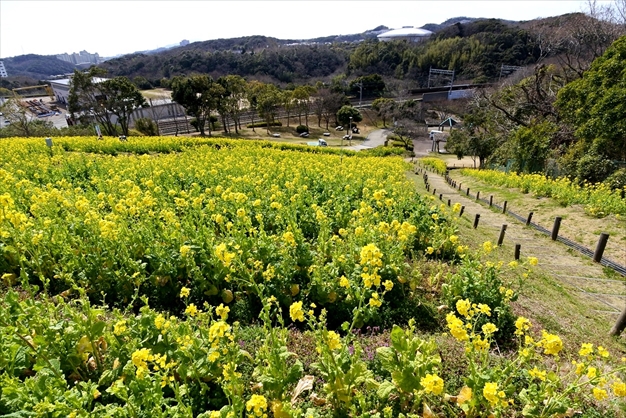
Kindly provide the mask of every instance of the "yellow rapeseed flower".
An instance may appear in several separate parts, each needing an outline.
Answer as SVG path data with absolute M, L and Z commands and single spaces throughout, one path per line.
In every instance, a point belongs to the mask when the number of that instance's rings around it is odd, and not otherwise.
M 225 306 L 221 303 L 216 309 L 216 314 L 220 316 L 222 320 L 226 320 L 228 318 L 228 314 L 230 310 L 229 307 Z
M 340 278 L 340 282 L 339 283 L 341 287 L 347 288 L 350 286 L 350 282 L 349 281 L 346 277 L 342 275 Z
M 302 308 L 302 301 L 297 301 L 299 302 L 295 302 L 291 305 L 289 310 L 292 321 L 299 321 L 303 322 L 304 320 L 304 312 Z
M 328 340 L 327 342 L 330 350 L 335 350 L 340 348 L 341 346 L 341 342 L 340 337 L 336 332 L 332 331 L 328 331 L 328 337 L 327 335 Z
M 373 292 L 370 299 L 369 300 L 369 305 L 374 308 L 380 307 L 382 304 L 382 303 L 377 292 Z
M 544 349 L 544 354 L 554 355 L 556 356 L 562 350 L 563 346 L 562 341 L 559 336 L 552 334 L 547 333 L 544 329 L 542 332 L 542 339 L 539 343 Z
M 482 330 L 485 335 L 490 335 L 498 331 L 498 328 L 492 323 L 487 323 L 482 326 Z
M 465 317 L 467 317 L 471 316 L 470 313 L 471 304 L 469 300 L 465 299 L 463 300 L 458 300 L 456 303 L 456 308 L 459 313 Z
M 420 380 L 420 382 L 426 393 L 432 393 L 438 395 L 442 393 L 444 388 L 444 381 L 439 376 L 431 374 L 426 374 L 426 376 Z
M 615 395 L 621 397 L 626 397 L 626 383 L 620 380 L 618 380 L 613 383 L 612 388 Z
M 579 355 L 584 357 L 589 356 L 593 354 L 593 344 L 589 343 L 583 343 L 581 348 L 579 351 Z
M 596 400 L 601 401 L 608 398 L 608 395 L 606 390 L 598 388 L 599 387 L 594 387 L 592 393 L 593 391 L 593 395 Z
M 192 317 L 194 317 L 199 311 L 197 307 L 193 303 L 188 305 L 185 311 L 185 313 Z
M 190 292 L 190 289 L 185 287 L 182 287 L 180 292 L 180 296 L 181 298 L 185 298 L 189 296 Z
M 542 371 L 536 368 L 535 366 L 532 370 L 529 370 L 529 375 L 533 378 L 537 378 L 542 381 L 545 381 L 547 372 L 546 371 Z
M 252 413 L 252 416 L 260 417 L 264 416 L 268 405 L 265 396 L 253 394 L 250 400 L 246 401 L 246 409 L 248 413 Z
M 497 405 L 499 401 L 498 390 L 498 383 L 489 382 L 487 383 L 486 383 L 483 389 L 483 395 L 488 402 L 493 406 Z

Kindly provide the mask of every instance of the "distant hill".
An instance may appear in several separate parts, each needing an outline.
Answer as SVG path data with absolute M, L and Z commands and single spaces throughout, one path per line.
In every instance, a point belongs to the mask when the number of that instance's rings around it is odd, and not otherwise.
M 424 25 L 420 28 L 428 30 L 432 32 L 437 32 L 447 27 L 458 23 L 462 24 L 466 24 L 482 20 L 486 20 L 486 18 L 472 18 L 462 16 L 464 17 L 456 17 L 448 19 L 440 24 L 430 23 Z M 507 23 L 516 23 L 512 21 L 499 20 L 500 22 Z
M 73 72 L 75 67 L 73 64 L 58 59 L 54 56 L 48 56 L 32 54 L 28 54 L 9 58 L 3 58 L 2 60 L 9 76 L 26 76 L 38 79 L 44 79 L 54 75 L 69 73 Z

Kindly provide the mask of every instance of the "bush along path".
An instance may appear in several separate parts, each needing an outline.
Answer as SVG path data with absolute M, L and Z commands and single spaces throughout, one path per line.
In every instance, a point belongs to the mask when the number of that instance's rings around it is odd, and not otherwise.
M 484 206 L 466 195 L 465 191 L 460 192 L 448 184 L 444 176 L 436 172 L 417 167 L 415 171 L 426 184 L 427 191 L 443 204 L 460 205 L 460 215 L 465 222 L 478 229 L 505 253 L 510 255 L 510 260 L 514 261 L 517 251 L 522 258 L 535 257 L 541 270 L 558 280 L 569 294 L 577 298 L 590 314 L 606 315 L 610 321 L 616 321 L 626 303 L 626 293 L 625 278 L 618 275 L 606 276 L 601 265 L 572 252 L 564 244 L 551 240 L 550 236 L 543 235 L 519 221 L 503 213 L 502 208 Z

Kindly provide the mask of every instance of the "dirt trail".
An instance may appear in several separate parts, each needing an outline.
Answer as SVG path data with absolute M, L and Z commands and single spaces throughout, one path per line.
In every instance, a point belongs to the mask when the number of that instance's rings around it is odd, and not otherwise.
M 591 310 L 615 320 L 626 304 L 626 285 L 624 279 L 617 275 L 613 278 L 608 278 L 604 273 L 601 265 L 593 263 L 591 259 L 569 249 L 564 245 L 554 241 L 513 218 L 500 212 L 496 212 L 468 197 L 463 193 L 449 186 L 443 177 L 432 172 L 427 172 L 431 192 L 436 189 L 435 195 L 438 200 L 442 194 L 441 201 L 445 204 L 450 198 L 452 206 L 457 202 L 465 206 L 463 217 L 473 224 L 476 214 L 480 214 L 479 224 L 478 228 L 485 232 L 486 239 L 495 244 L 498 239 L 502 225 L 507 224 L 502 250 L 510 255 L 510 260 L 514 259 L 515 244 L 521 244 L 521 258 L 532 256 L 539 260 L 539 268 L 559 281 L 572 294 L 576 293 Z M 420 149 L 424 149 L 426 144 L 421 144 Z

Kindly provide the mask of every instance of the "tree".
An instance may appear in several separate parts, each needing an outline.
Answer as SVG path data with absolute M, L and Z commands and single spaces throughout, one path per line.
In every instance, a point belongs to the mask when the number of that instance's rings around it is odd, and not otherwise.
M 217 109 L 217 99 L 212 95 L 211 87 L 214 82 L 210 76 L 204 75 L 195 75 L 188 77 L 175 77 L 172 83 L 172 99 L 184 107 L 188 114 L 196 118 L 201 136 L 205 135 L 204 129 L 205 124 L 209 119 L 211 112 Z M 209 135 L 211 135 L 211 127 L 209 122 Z
M 143 106 L 148 106 L 145 99 L 134 84 L 125 77 L 117 77 L 99 83 L 98 88 L 104 95 L 104 99 L 102 105 L 107 111 L 117 116 L 116 124 L 119 123 L 123 135 L 128 135 L 129 127 L 129 118 L 134 109 Z
M 112 118 L 112 113 L 108 111 L 105 105 L 106 97 L 103 93 L 99 85 L 101 82 L 106 81 L 102 78 L 106 74 L 106 70 L 93 66 L 86 73 L 75 69 L 70 85 L 70 90 L 68 98 L 68 109 L 72 116 L 72 119 L 78 119 L 85 123 L 91 122 L 92 118 L 103 127 L 105 133 L 110 136 L 117 136 L 117 130 Z
M 267 133 L 270 133 L 269 129 L 271 124 L 274 120 L 278 113 L 278 109 L 281 102 L 281 96 L 280 91 L 274 84 L 261 84 L 260 88 L 258 89 L 256 98 L 257 104 L 257 109 L 261 117 L 265 118 Z
M 291 126 L 290 125 L 290 120 L 291 112 L 294 107 L 294 101 L 293 90 L 285 90 L 281 92 L 281 107 L 285 110 L 287 118 L 287 127 Z
M 349 87 L 350 93 L 358 96 L 356 97 L 361 97 L 361 93 L 366 97 L 376 97 L 380 96 L 385 92 L 386 86 L 384 81 L 382 77 L 378 74 L 371 74 L 364 76 L 358 77 L 350 82 Z
M 360 112 L 355 107 L 348 105 L 343 105 L 337 113 L 337 118 L 340 124 L 349 128 L 346 129 L 351 129 L 350 122 L 350 118 L 353 123 L 357 123 L 362 121 L 362 116 Z
M 384 128 L 387 126 L 386 122 L 393 116 L 395 109 L 395 105 L 396 105 L 394 100 L 389 98 L 379 98 L 375 100 L 371 104 L 372 109 L 376 111 L 378 116 L 382 120 Z
M 245 108 L 245 103 L 246 89 L 247 87 L 245 79 L 238 75 L 228 75 L 222 78 L 223 82 L 223 86 L 226 88 L 228 97 L 227 106 L 227 111 L 234 121 L 235 131 L 237 135 L 241 126 L 241 114 Z
M 404 146 L 408 150 L 413 148 L 413 140 L 417 138 L 421 134 L 425 134 L 427 127 L 425 124 L 420 124 L 413 120 L 409 119 L 402 119 L 397 121 L 393 131 L 396 140 L 400 141 Z
M 308 115 L 311 110 L 311 103 L 312 105 L 311 97 L 316 91 L 314 87 L 310 86 L 300 86 L 293 90 L 293 97 L 296 102 L 296 104 L 298 111 L 299 120 L 299 124 L 302 125 L 302 114 L 306 115 L 305 116 L 305 123 L 308 128 Z
M 576 149 L 579 158 L 589 153 L 598 155 L 610 160 L 626 160 L 626 35 L 616 41 L 606 51 L 603 56 L 595 60 L 588 71 L 580 79 L 568 84 L 559 91 L 556 104 L 560 115 L 574 126 L 576 138 L 583 142 Z
M 342 93 L 335 93 L 330 90 L 323 93 L 321 98 L 323 106 L 322 116 L 326 124 L 326 130 L 330 129 L 329 128 L 329 124 L 332 117 L 337 121 L 337 112 L 339 111 L 346 101 L 346 96 Z

